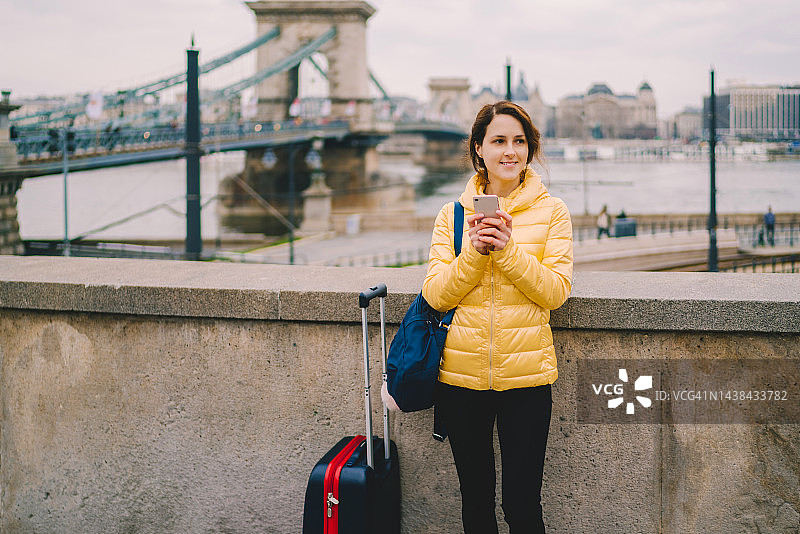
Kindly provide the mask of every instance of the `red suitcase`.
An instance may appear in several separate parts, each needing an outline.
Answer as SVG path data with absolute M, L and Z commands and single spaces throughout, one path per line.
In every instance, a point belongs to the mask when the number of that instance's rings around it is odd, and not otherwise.
M 366 311 L 370 301 L 376 297 L 380 298 L 383 379 L 386 380 L 386 347 L 384 301 L 387 291 L 385 284 L 380 284 L 359 295 L 359 304 L 362 310 L 362 320 L 365 374 L 366 436 L 360 435 L 343 438 L 320 459 L 312 470 L 306 490 L 303 521 L 303 534 L 391 534 L 400 532 L 400 486 L 398 453 L 395 443 L 390 440 L 387 407 L 383 406 L 384 428 L 384 439 L 372 436 L 372 422 L 369 373 L 369 358 Z

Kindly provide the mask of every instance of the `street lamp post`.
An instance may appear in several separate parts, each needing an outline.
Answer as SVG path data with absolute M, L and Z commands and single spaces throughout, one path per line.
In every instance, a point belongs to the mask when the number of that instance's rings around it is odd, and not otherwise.
M 716 231 L 717 227 L 716 204 L 715 165 L 716 131 L 716 104 L 714 74 L 713 67 L 710 72 L 710 96 L 709 100 L 710 114 L 709 137 L 710 169 L 710 208 L 708 220 L 709 243 L 708 262 L 708 272 L 718 272 L 718 256 Z
M 585 111 L 581 111 L 580 116 L 581 120 L 582 140 L 582 145 L 579 152 L 579 155 L 582 167 L 583 196 L 584 198 L 584 215 L 589 215 L 588 200 L 588 185 L 587 170 L 586 151 L 587 135 Z
M 294 263 L 294 240 L 295 218 L 294 210 L 295 208 L 295 160 L 298 148 L 298 144 L 292 144 L 289 148 L 288 175 L 289 191 L 289 205 L 288 216 L 289 222 L 289 250 L 290 254 L 289 259 L 289 263 L 293 265 Z
M 508 58 L 505 68 L 506 72 L 506 93 L 505 97 L 507 101 L 513 101 L 513 96 L 511 84 L 511 71 L 512 67 L 510 62 L 510 58 Z
M 202 252 L 200 188 L 200 165 L 201 143 L 199 90 L 198 79 L 198 59 L 199 51 L 194 48 L 194 42 L 192 38 L 192 48 L 187 50 L 187 86 L 185 148 L 186 168 L 186 201 L 187 205 L 186 214 L 186 230 L 185 251 L 188 260 L 200 260 Z
M 64 256 L 66 257 L 70 256 L 70 243 L 68 229 L 68 170 L 69 166 L 68 157 L 68 147 L 69 149 L 68 134 L 69 130 L 66 126 L 63 130 L 62 149 L 63 175 L 63 188 L 64 210 Z

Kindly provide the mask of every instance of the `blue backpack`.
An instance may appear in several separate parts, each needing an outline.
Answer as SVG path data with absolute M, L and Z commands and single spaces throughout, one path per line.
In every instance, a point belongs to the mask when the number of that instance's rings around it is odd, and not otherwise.
M 387 359 L 387 386 L 388 392 L 403 412 L 412 412 L 431 408 L 434 403 L 434 389 L 437 381 L 441 356 L 449 326 L 452 321 L 455 309 L 449 310 L 440 321 L 440 314 L 429 305 L 420 292 L 411 305 L 405 315 L 398 331 L 391 343 Z M 464 208 L 457 200 L 454 204 L 454 245 L 456 256 L 460 255 L 464 218 Z

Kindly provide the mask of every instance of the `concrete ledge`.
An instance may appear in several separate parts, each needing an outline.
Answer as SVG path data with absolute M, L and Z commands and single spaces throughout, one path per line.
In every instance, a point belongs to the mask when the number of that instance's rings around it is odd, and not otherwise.
M 0 256 L 0 308 L 111 313 L 142 315 L 328 322 L 360 322 L 356 293 L 380 281 L 390 286 L 386 309 L 388 322 L 397 324 L 424 280 L 425 269 L 419 267 L 400 269 L 228 264 L 139 260 Z M 604 329 L 620 330 L 800 332 L 800 276 L 789 274 L 596 272 L 577 272 L 572 294 L 566 304 L 552 313 L 552 326 L 559 328 Z M 377 318 L 375 306 L 370 311 Z
M 800 276 L 796 274 L 776 274 L 710 273 L 580 272 L 575 274 L 574 290 L 568 302 L 553 314 L 553 326 L 588 329 L 747 332 L 775 332 L 800 333 Z M 562 313 L 566 314 L 567 324 L 562 323 Z

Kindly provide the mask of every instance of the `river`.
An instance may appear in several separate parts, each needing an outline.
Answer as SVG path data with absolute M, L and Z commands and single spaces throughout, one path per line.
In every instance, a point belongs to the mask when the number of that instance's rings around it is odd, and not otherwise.
M 75 173 L 68 175 L 69 234 L 71 238 L 88 233 L 95 239 L 179 239 L 185 236 L 185 161 L 177 160 Z M 705 213 L 709 205 L 709 166 L 707 162 L 685 161 L 623 162 L 597 160 L 588 162 L 550 161 L 545 172 L 539 170 L 552 195 L 563 198 L 573 213 L 597 213 L 605 203 L 612 215 L 623 210 L 629 215 L 644 213 Z M 757 162 L 753 161 L 726 161 L 717 164 L 717 208 L 719 213 L 764 212 L 769 205 L 776 212 L 800 212 L 800 161 Z M 26 240 L 64 238 L 63 177 L 59 175 L 26 179 L 17 194 L 21 237 Z M 243 151 L 204 156 L 201 161 L 201 191 L 205 208 L 202 213 L 202 233 L 205 239 L 228 235 L 236 230 L 221 227 L 213 199 L 220 181 L 226 176 L 241 171 L 244 163 Z M 381 162 L 382 172 L 403 175 L 427 195 L 417 195 L 417 214 L 434 216 L 443 204 L 456 198 L 461 192 L 468 175 L 454 176 L 438 184 L 424 183 L 425 169 L 407 160 L 388 158 Z M 96 230 L 146 210 L 150 212 L 102 231 Z

